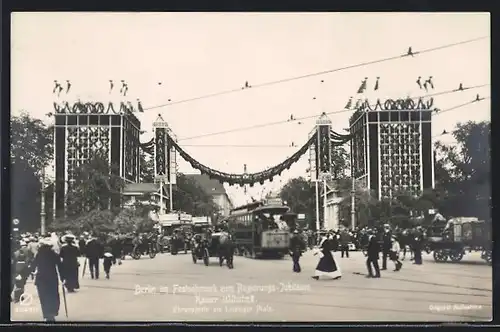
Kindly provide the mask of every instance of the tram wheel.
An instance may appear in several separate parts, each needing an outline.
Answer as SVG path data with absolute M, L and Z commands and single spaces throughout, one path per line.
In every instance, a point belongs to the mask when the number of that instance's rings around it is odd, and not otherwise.
M 435 250 L 433 254 L 433 257 L 436 262 L 443 262 L 447 261 L 448 257 L 448 256 L 444 251 L 440 250 Z
M 207 266 L 209 265 L 209 254 L 208 249 L 204 249 L 203 261 L 206 267 Z
M 142 254 L 139 250 L 133 250 L 131 254 L 131 257 L 135 260 L 139 260 L 141 258 Z
M 485 251 L 482 258 L 489 264 L 491 265 L 492 263 L 492 251 L 490 250 L 486 251 Z
M 459 251 L 451 251 L 448 256 L 452 262 L 457 262 L 461 261 L 463 257 L 463 253 Z

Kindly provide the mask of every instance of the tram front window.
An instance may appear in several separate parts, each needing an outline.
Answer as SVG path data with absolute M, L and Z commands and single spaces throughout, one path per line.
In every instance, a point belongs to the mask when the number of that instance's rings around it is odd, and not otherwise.
M 257 220 L 259 220 L 262 224 L 262 230 L 271 230 L 280 229 L 280 220 L 282 220 L 284 212 L 280 211 L 265 211 L 267 212 L 262 212 L 257 214 Z

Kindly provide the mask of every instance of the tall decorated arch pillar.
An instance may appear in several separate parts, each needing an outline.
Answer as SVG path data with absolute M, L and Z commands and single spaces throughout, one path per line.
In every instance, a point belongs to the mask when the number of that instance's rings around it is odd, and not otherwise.
M 169 188 L 169 209 L 171 213 L 173 210 L 173 193 L 172 186 L 176 184 L 176 152 L 172 144 L 172 140 L 175 139 L 167 123 L 159 113 L 157 120 L 153 121 L 154 139 L 154 178 L 156 183 L 160 183 L 160 214 L 164 214 L 163 203 L 164 196 L 163 191 L 164 184 L 168 184 Z
M 314 145 L 315 157 L 315 166 L 316 202 L 316 227 L 318 230 L 329 226 L 329 217 L 327 211 L 327 181 L 331 180 L 331 164 L 332 160 L 331 151 L 331 134 L 330 136 L 332 122 L 324 112 L 322 114 L 316 122 L 316 129 L 315 134 L 317 138 Z M 323 223 L 321 224 L 319 219 L 320 209 L 319 203 L 320 199 L 319 194 L 320 182 L 322 183 L 324 199 L 323 200 Z

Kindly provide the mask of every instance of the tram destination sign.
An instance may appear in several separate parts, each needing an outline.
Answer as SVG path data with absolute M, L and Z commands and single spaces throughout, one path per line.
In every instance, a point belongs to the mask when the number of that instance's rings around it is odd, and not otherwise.
M 266 200 L 266 204 L 269 205 L 282 205 L 283 203 L 281 199 L 279 198 L 270 198 Z

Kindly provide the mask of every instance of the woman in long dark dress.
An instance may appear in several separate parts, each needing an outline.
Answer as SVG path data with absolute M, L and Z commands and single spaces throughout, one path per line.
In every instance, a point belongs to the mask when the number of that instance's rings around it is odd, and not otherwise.
M 333 257 L 331 245 L 331 241 L 328 241 L 328 238 L 324 238 L 321 242 L 319 247 L 321 251 L 320 251 L 314 255 L 320 254 L 320 259 L 315 271 L 315 276 L 311 277 L 317 280 L 322 279 L 333 279 L 333 280 L 341 278 L 341 273 L 340 268 Z
M 36 286 L 41 306 L 44 320 L 48 322 L 53 322 L 58 315 L 60 306 L 59 285 L 59 279 L 63 282 L 62 273 L 61 275 L 62 268 L 59 256 L 54 250 L 53 246 L 54 246 L 53 240 L 49 237 L 45 237 L 40 242 L 40 246 L 36 256 L 31 266 L 31 271 L 37 271 L 34 284 Z
M 70 293 L 74 292 L 77 289 L 79 289 L 79 264 L 78 260 L 79 254 L 79 250 L 74 243 L 75 235 L 69 234 L 62 237 L 62 241 L 65 243 L 61 246 L 60 253 L 60 257 L 62 261 L 62 272 L 66 287 Z

